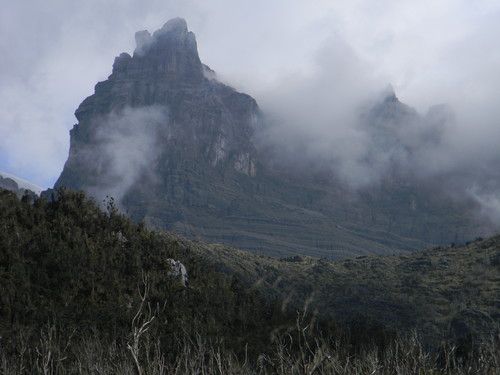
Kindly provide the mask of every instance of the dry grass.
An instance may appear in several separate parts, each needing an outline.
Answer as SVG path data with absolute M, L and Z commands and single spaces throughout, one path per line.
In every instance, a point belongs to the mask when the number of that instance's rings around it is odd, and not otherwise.
M 370 343 L 354 344 L 347 330 L 335 337 L 323 337 L 315 324 L 318 313 L 308 314 L 309 303 L 304 304 L 303 313 L 298 313 L 294 326 L 282 328 L 270 333 L 271 348 L 256 355 L 248 355 L 247 347 L 241 348 L 227 347 L 221 338 L 185 334 L 181 336 L 161 337 L 152 324 L 161 315 L 147 303 L 149 288 L 147 275 L 143 274 L 137 310 L 131 322 L 129 334 L 125 337 L 106 337 L 95 331 L 62 329 L 55 324 L 47 324 L 41 331 L 19 330 L 7 340 L 0 338 L 0 370 L 2 375 L 27 374 L 59 375 L 72 374 L 98 374 L 177 375 L 198 374 L 202 375 L 247 374 L 309 375 L 316 374 L 378 374 L 382 375 L 431 374 L 455 375 L 470 374 L 500 374 L 500 336 L 495 336 L 475 342 L 466 348 L 454 345 L 443 345 L 438 349 L 428 350 L 416 330 L 408 335 L 396 336 L 380 346 Z M 163 345 L 166 340 L 170 341 L 168 346 Z
M 456 347 L 449 346 L 433 352 L 426 351 L 416 334 L 396 339 L 385 348 L 370 347 L 354 353 L 342 338 L 326 340 L 309 335 L 309 327 L 298 318 L 295 329 L 274 339 L 274 349 L 255 358 L 236 355 L 221 343 L 214 343 L 199 337 L 178 337 L 176 354 L 163 352 L 159 339 L 146 332 L 136 341 L 137 349 L 134 353 L 127 348 L 127 343 L 133 336 L 109 342 L 95 334 L 77 335 L 73 333 L 62 335 L 55 326 L 48 326 L 36 335 L 20 333 L 11 347 L 2 346 L 0 350 L 0 368 L 2 374 L 145 374 L 152 375 L 181 374 L 278 374 L 283 375 L 324 374 L 500 374 L 500 354 L 498 341 L 485 342 L 474 349 L 473 354 L 465 357 L 459 355 Z M 39 340 L 32 340 L 37 335 Z

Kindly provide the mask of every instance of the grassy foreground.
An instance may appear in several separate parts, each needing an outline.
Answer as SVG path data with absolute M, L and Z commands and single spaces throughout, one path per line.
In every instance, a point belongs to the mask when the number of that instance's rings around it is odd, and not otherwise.
M 126 341 L 105 341 L 96 333 L 61 335 L 55 326 L 46 326 L 40 333 L 38 340 L 31 342 L 28 336 L 19 335 L 15 350 L 7 352 L 2 348 L 0 367 L 2 374 L 149 374 L 153 375 L 168 374 L 298 374 L 491 374 L 499 374 L 500 362 L 498 343 L 484 343 L 466 356 L 457 351 L 457 347 L 449 346 L 432 353 L 426 351 L 416 335 L 395 339 L 382 349 L 373 346 L 354 352 L 349 344 L 340 337 L 324 340 L 310 336 L 306 327 L 298 325 L 295 331 L 275 338 L 272 348 L 256 357 L 236 354 L 222 342 L 210 342 L 200 336 L 176 338 L 175 352 L 163 352 L 160 338 L 147 332 L 142 335 L 131 333 Z

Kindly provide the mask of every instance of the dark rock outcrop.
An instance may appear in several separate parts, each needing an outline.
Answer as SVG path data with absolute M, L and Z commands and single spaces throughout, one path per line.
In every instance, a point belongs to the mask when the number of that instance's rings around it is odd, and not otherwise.
M 17 197 L 20 198 L 25 197 L 31 201 L 38 195 L 34 192 L 21 186 L 12 178 L 8 177 L 4 177 L 0 175 L 0 189 L 8 190 L 16 194 Z
M 143 123 L 134 124 L 139 135 L 148 137 L 148 143 L 141 146 L 152 147 L 156 140 L 161 141 L 161 148 L 154 159 L 162 162 L 161 168 L 181 164 L 198 169 L 201 163 L 203 167 L 223 165 L 230 166 L 237 171 L 249 175 L 256 175 L 255 149 L 251 142 L 252 135 L 259 122 L 260 113 L 256 101 L 249 96 L 242 94 L 210 77 L 206 78 L 210 69 L 202 64 L 199 58 L 194 34 L 187 30 L 186 21 L 173 18 L 151 36 L 146 30 L 136 34 L 137 47 L 132 57 L 124 52 L 115 59 L 112 73 L 107 80 L 96 85 L 94 94 L 84 100 L 75 113 L 79 122 L 71 131 L 70 156 L 56 185 L 87 190 L 97 191 L 110 172 L 108 168 L 100 168 L 108 162 L 99 157 L 104 152 L 102 143 L 109 137 L 109 131 L 116 133 L 116 129 L 110 123 L 109 113 L 116 115 L 119 122 L 122 115 L 135 114 L 134 109 L 141 109 L 143 116 L 139 116 Z M 145 125 L 151 112 L 162 108 L 163 116 L 158 120 L 153 133 Z M 126 159 L 126 155 L 116 155 L 117 158 Z
M 5 178 L 1 176 L 0 177 L 0 188 L 7 190 L 16 192 L 19 190 L 19 186 L 18 185 L 13 179 L 9 178 Z

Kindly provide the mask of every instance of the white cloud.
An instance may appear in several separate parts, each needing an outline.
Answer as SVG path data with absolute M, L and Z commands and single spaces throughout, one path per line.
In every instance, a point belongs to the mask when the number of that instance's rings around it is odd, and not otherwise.
M 342 82 L 339 89 L 352 88 L 357 96 L 366 82 L 381 81 L 393 84 L 402 99 L 424 111 L 430 104 L 448 102 L 456 109 L 459 122 L 456 134 L 449 136 L 450 155 L 440 155 L 443 165 L 453 163 L 455 158 L 469 160 L 474 157 L 484 160 L 494 158 L 500 133 L 500 110 L 496 102 L 500 93 L 500 57 L 496 38 L 500 31 L 500 5 L 499 1 L 425 0 L 417 2 L 388 0 L 374 1 L 365 0 L 335 1 L 264 0 L 244 1 L 227 0 L 199 1 L 134 0 L 86 1 L 49 0 L 43 2 L 33 1 L 3 3 L 0 15 L 0 44 L 3 54 L 0 64 L 0 168 L 29 179 L 42 186 L 50 186 L 57 177 L 67 156 L 69 141 L 68 131 L 76 121 L 72 113 L 84 98 L 92 93 L 94 84 L 110 74 L 113 57 L 124 51 L 132 51 L 134 31 L 145 29 L 154 30 L 174 16 L 185 17 L 191 29 L 196 33 L 202 59 L 226 81 L 255 96 L 265 106 L 273 91 L 280 92 L 287 77 L 314 77 L 322 51 L 330 55 L 322 59 L 333 61 L 329 77 L 333 98 L 339 91 L 335 83 Z M 364 82 L 351 69 L 343 70 L 341 48 L 349 49 L 363 67 Z

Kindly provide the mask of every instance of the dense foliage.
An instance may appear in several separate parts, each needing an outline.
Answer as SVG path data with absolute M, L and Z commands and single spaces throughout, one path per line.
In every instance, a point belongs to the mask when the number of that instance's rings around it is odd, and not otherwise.
M 161 323 L 155 327 L 168 344 L 173 336 L 186 333 L 226 339 L 229 346 L 244 341 L 264 345 L 270 329 L 277 321 L 284 322 L 280 310 L 251 290 L 246 290 L 236 278 L 214 271 L 206 264 L 199 261 L 182 242 L 174 237 L 149 231 L 142 225 L 136 225 L 117 212 L 111 200 L 106 213 L 80 193 L 60 192 L 58 198 L 51 202 L 38 198 L 31 204 L 28 200 L 19 201 L 14 194 L 2 190 L 0 197 L 0 284 L 2 288 L 0 307 L 1 334 L 6 341 L 14 331 L 27 327 L 37 329 L 50 322 L 63 327 L 99 331 L 101 335 L 124 336 L 130 331 L 131 321 L 140 304 L 140 292 L 144 293 L 143 280 L 147 280 L 148 294 L 145 301 Z M 168 259 L 180 260 L 186 267 L 189 275 L 189 285 L 185 289 L 177 278 L 172 277 Z
M 307 302 L 298 316 L 295 308 L 299 305 L 287 303 L 278 286 L 274 294 L 268 278 L 277 272 L 270 258 L 246 257 L 238 251 L 227 249 L 223 252 L 209 245 L 187 241 L 173 235 L 155 232 L 134 223 L 118 212 L 112 200 L 103 203 L 107 209 L 103 210 L 83 194 L 60 190 L 49 200 L 26 196 L 19 200 L 14 193 L 0 190 L 0 371 L 7 374 L 126 373 L 150 374 L 191 373 L 320 373 L 393 373 L 397 371 L 439 371 L 443 373 L 466 373 L 468 366 L 477 372 L 492 373 L 498 369 L 498 342 L 484 342 L 466 354 L 452 346 L 428 354 L 415 337 L 392 333 L 362 317 L 348 325 L 337 326 L 329 319 L 325 320 Z M 190 281 L 186 287 L 172 272 L 171 259 L 180 260 L 186 267 Z M 304 260 L 292 259 L 273 262 L 300 266 Z M 248 273 L 238 271 L 234 263 L 237 259 Z M 260 283 L 249 272 L 260 273 Z M 289 285 L 301 286 L 291 279 Z

